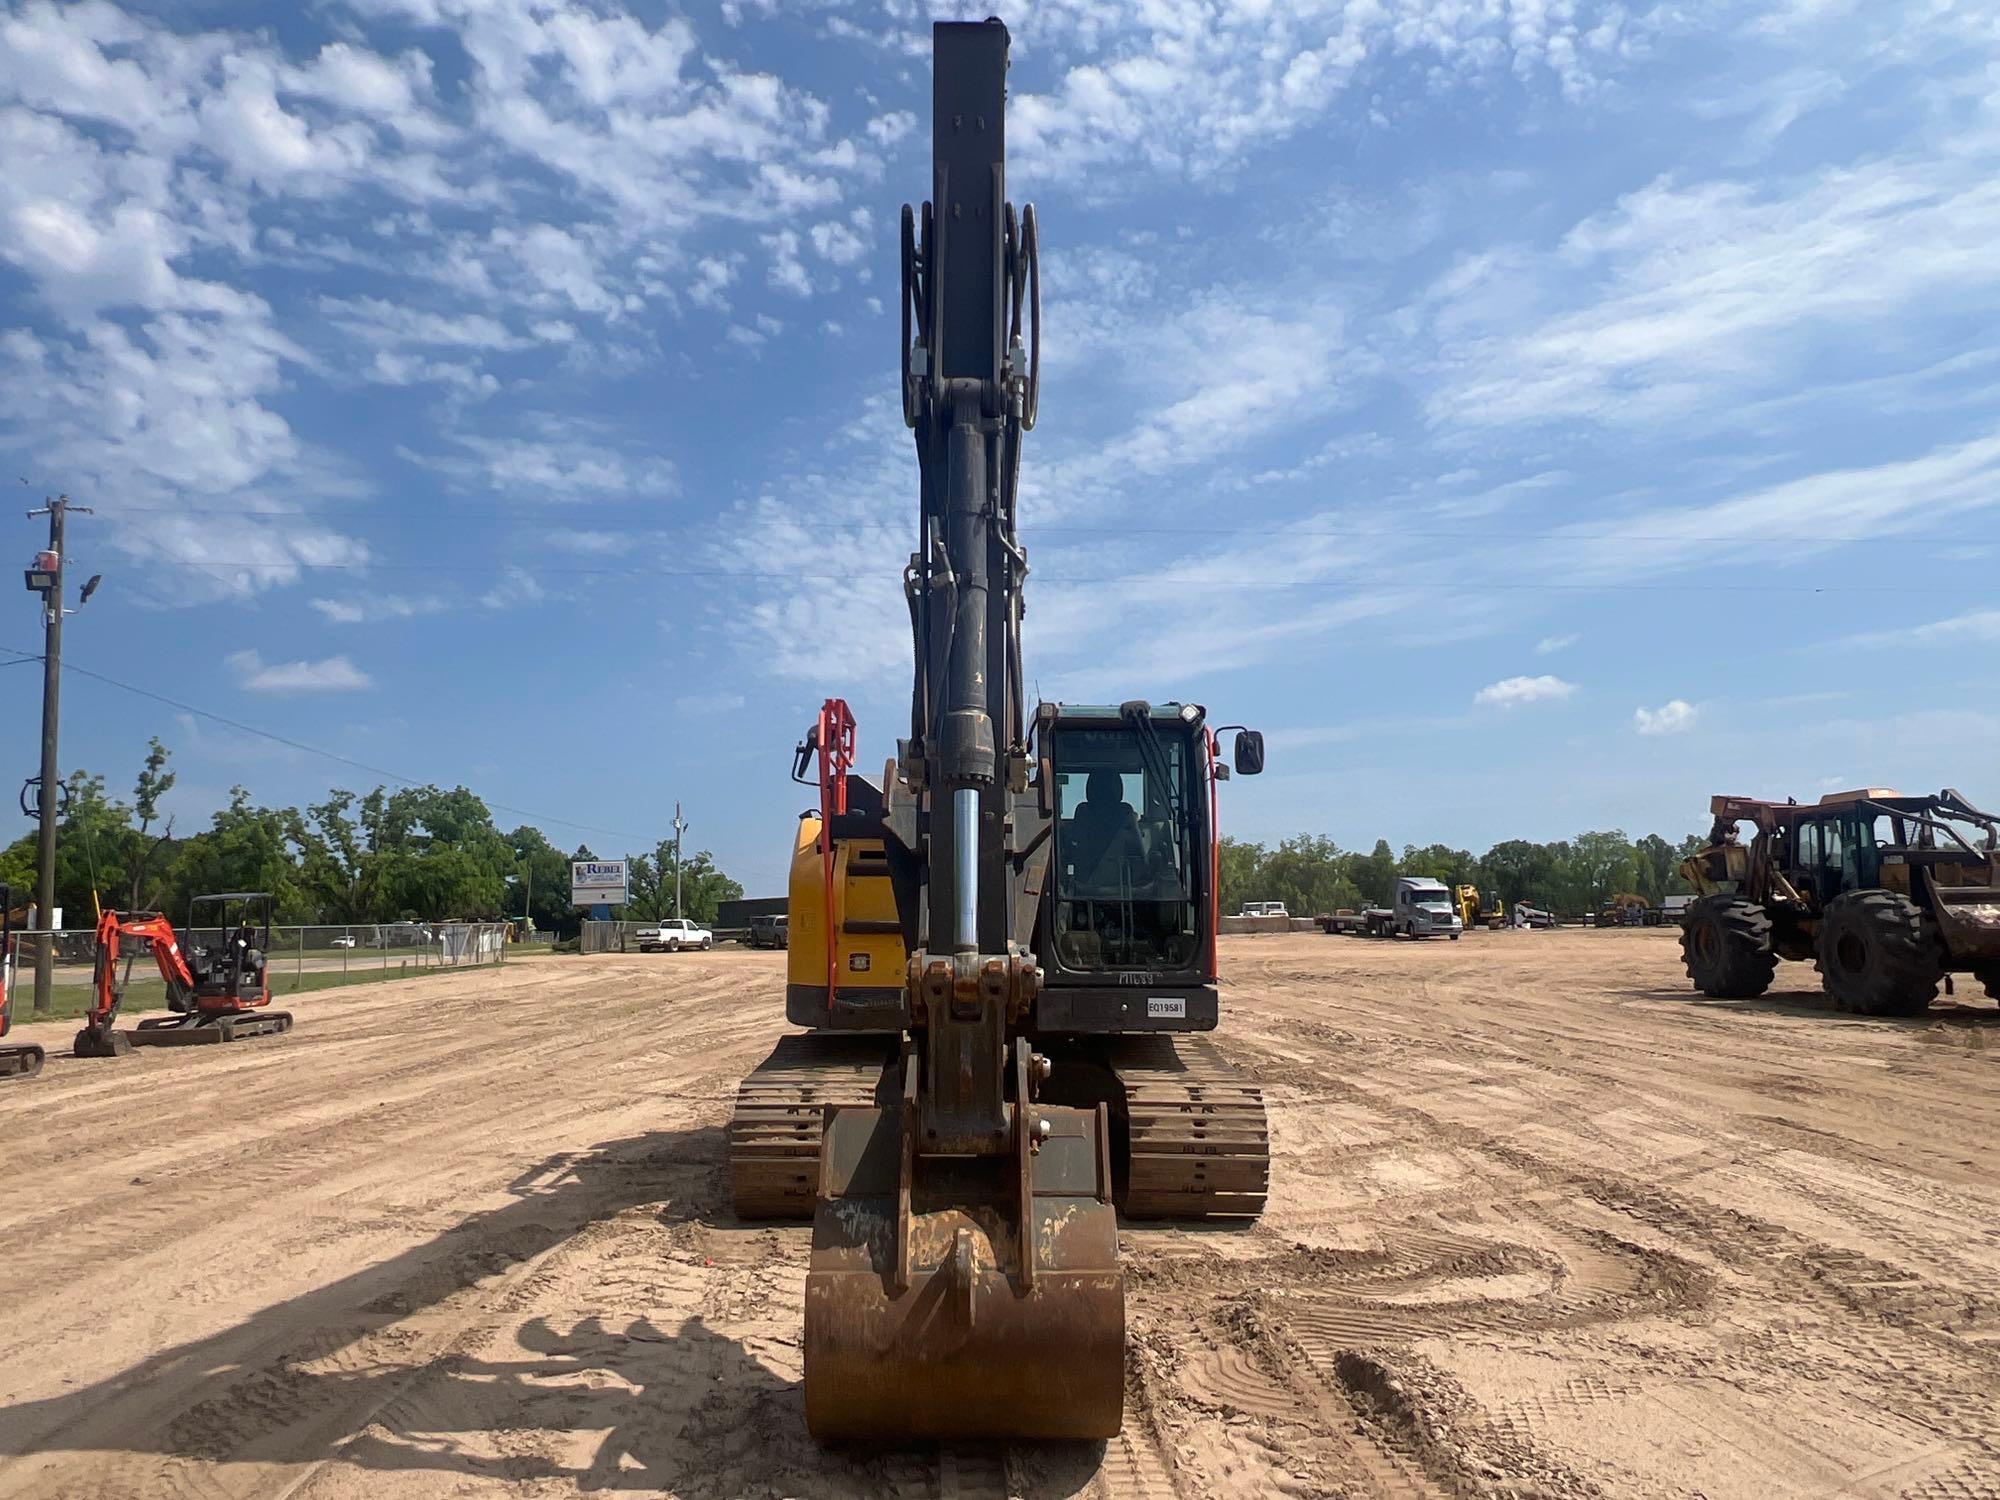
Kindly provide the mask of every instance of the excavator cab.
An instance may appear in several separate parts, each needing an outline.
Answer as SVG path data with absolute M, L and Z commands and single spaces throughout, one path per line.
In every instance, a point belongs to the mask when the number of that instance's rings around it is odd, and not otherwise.
M 1113 727 L 1070 723 L 1051 730 L 1048 763 L 1052 809 L 1051 953 L 1060 971 L 1093 975 L 1128 971 L 1196 973 L 1202 956 L 1204 924 L 1198 909 L 1209 885 L 1197 855 L 1204 842 L 1206 820 L 1198 814 L 1194 739 L 1187 733 L 1159 733 L 1149 710 Z
M 1215 938 L 1219 924 L 1215 785 L 1231 774 L 1201 705 L 1136 701 L 1114 707 L 1041 704 L 1035 718 L 1036 791 L 1039 810 L 1048 818 L 1048 869 L 1032 947 L 1043 962 L 1042 986 L 1036 1002 L 1036 1029 L 1052 1034 L 1209 1030 L 1218 1023 Z M 1237 775 L 1263 770 L 1263 740 L 1257 732 L 1232 725 Z
M 269 892 L 231 892 L 196 896 L 190 900 L 186 960 L 195 980 L 190 997 L 169 996 L 169 1007 L 177 1011 L 230 1011 L 269 1004 L 268 969 L 273 901 Z

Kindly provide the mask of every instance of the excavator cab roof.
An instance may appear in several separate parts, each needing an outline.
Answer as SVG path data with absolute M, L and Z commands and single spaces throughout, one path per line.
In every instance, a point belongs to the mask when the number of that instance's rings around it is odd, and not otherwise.
M 270 892 L 214 892 L 192 897 L 189 903 L 187 927 L 190 935 L 208 929 L 259 927 L 268 935 L 272 920 L 274 901 Z M 214 909 L 210 921 L 198 920 L 208 907 Z
M 1205 719 L 1205 710 L 1201 705 L 1170 702 L 1155 705 L 1143 700 L 1134 700 L 1121 705 L 1097 705 L 1042 702 L 1037 708 L 1037 723 L 1060 724 L 1066 727 L 1093 727 L 1116 726 L 1136 714 L 1149 718 L 1157 725 L 1181 722 L 1197 726 Z

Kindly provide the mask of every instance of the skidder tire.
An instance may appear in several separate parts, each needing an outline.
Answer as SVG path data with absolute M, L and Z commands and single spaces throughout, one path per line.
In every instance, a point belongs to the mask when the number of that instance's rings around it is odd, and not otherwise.
M 1696 989 L 1713 998 L 1751 999 L 1764 994 L 1773 980 L 1778 959 L 1772 950 L 1770 917 L 1760 906 L 1736 896 L 1720 895 L 1703 898 L 1693 906 L 1681 938 L 1685 968 Z
M 1819 925 L 1817 950 L 1824 991 L 1835 1008 L 1845 1012 L 1874 1015 L 1915 1015 L 1924 1011 L 1936 995 L 1944 966 L 1937 936 L 1927 928 L 1921 911 L 1909 899 L 1885 889 L 1849 892 L 1828 903 Z

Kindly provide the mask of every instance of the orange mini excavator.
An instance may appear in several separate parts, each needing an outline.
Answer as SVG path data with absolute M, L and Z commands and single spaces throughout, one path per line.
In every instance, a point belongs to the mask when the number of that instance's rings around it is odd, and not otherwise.
M 11 1030 L 16 960 L 14 937 L 14 918 L 16 914 L 12 888 L 0 882 L 0 1039 L 4 1039 Z M 8 1043 L 0 1040 L 0 1079 L 35 1076 L 43 1066 L 45 1051 L 40 1045 L 32 1043 Z
M 109 1057 L 127 1054 L 132 1047 L 217 1043 L 290 1030 L 291 1013 L 271 1010 L 266 958 L 270 937 L 271 897 L 265 893 L 227 893 L 197 897 L 191 902 L 188 929 L 195 940 L 184 950 L 170 921 L 162 913 L 105 911 L 98 924 L 93 1004 L 72 1048 L 77 1057 Z M 147 941 L 165 984 L 170 1016 L 143 1019 L 128 1033 L 113 1029 L 125 988 L 118 971 L 123 943 Z M 205 928 L 198 919 L 214 908 L 213 924 Z

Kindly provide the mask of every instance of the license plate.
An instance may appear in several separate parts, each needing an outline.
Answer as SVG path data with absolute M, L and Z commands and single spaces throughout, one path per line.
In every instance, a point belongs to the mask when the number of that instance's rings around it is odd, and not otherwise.
M 1149 997 L 1147 1003 L 1147 1013 L 1149 1018 L 1158 1019 L 1184 1019 L 1186 1015 L 1186 1000 L 1182 998 Z

